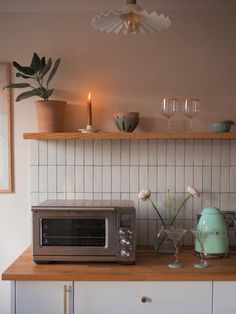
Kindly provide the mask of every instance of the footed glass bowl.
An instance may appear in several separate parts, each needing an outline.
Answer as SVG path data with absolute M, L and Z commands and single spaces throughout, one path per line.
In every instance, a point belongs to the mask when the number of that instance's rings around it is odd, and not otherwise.
M 134 131 L 138 124 L 139 120 L 139 113 L 137 112 L 124 112 L 122 113 L 115 113 L 113 116 L 113 117 L 115 124 L 120 131 L 125 132 L 130 132 Z

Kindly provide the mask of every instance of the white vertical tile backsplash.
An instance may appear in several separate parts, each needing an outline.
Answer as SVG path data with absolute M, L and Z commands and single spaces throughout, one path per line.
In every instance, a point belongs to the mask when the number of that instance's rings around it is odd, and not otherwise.
M 55 166 L 57 163 L 57 141 L 55 140 L 52 140 L 48 141 L 48 166 L 51 165 Z
M 75 190 L 77 193 L 81 193 L 84 192 L 84 167 L 82 166 L 75 166 Z
M 158 143 L 157 158 L 157 165 L 162 166 L 160 165 L 165 165 L 167 164 L 167 160 L 166 153 L 167 155 L 166 148 L 166 140 L 164 139 L 160 139 L 159 141 L 158 139 Z
M 221 165 L 224 166 L 228 166 L 230 163 L 230 145 L 231 147 L 230 142 L 232 141 L 226 140 L 222 141 L 221 142 Z
M 48 178 L 47 174 L 48 172 L 48 168 L 45 164 L 45 166 L 39 166 L 39 192 L 47 192 L 48 186 Z
M 75 148 L 75 164 L 78 165 L 84 165 L 84 141 L 82 140 L 77 139 L 76 141 Z
M 57 168 L 57 193 L 62 193 L 66 192 L 66 175 L 65 170 L 66 172 L 66 167 L 64 166 L 58 165 Z
M 148 145 L 148 165 L 151 166 L 156 166 L 157 162 L 157 140 L 155 139 L 150 139 Z
M 232 166 L 231 168 L 230 166 L 230 192 L 236 192 L 236 166 Z
M 166 166 L 159 166 L 157 167 L 158 175 L 158 179 L 157 177 L 158 185 L 158 192 L 165 192 L 167 191 L 166 182 Z
M 148 180 L 148 167 L 146 166 L 140 166 L 139 169 L 139 186 L 138 191 L 145 189 L 147 189 L 149 185 Z
M 39 167 L 36 165 L 31 165 L 30 173 L 31 181 L 31 192 L 38 192 L 39 190 Z
M 194 148 L 193 146 L 193 149 L 194 154 L 193 158 L 193 162 L 195 166 L 202 166 L 203 162 L 203 140 L 197 140 L 199 139 L 193 141 Z
M 120 165 L 121 163 L 121 147 L 120 140 L 112 140 L 112 165 Z
M 113 193 L 117 193 L 121 192 L 121 167 L 119 166 L 112 166 L 112 191 Z
M 213 166 L 217 166 L 220 165 L 221 155 L 221 147 L 220 143 L 221 144 L 220 140 L 215 140 L 213 141 L 212 142 L 212 164 Z
M 230 149 L 230 165 L 235 166 L 236 166 L 236 140 L 232 140 L 231 142 Z
M 93 184 L 94 180 L 94 167 L 92 166 L 84 166 L 84 192 L 91 193 L 93 192 L 94 182 Z
M 75 193 L 75 166 L 68 165 L 67 167 L 66 165 L 66 192 L 69 193 Z
M 111 140 L 104 140 L 103 143 L 103 155 L 102 159 L 103 165 L 111 165 L 112 155 L 112 153 Z
M 70 166 L 75 165 L 75 140 L 71 139 L 70 139 L 66 141 L 66 165 Z
M 103 166 L 102 169 L 102 179 L 103 187 L 102 189 L 103 193 L 111 193 L 111 186 L 112 188 L 111 183 L 112 185 L 111 178 L 111 166 Z M 106 199 L 108 198 L 103 198 Z
M 102 167 L 100 166 L 94 166 L 94 193 L 101 193 L 102 191 Z
M 130 166 L 130 192 L 133 193 L 137 193 L 139 190 L 139 167 L 137 166 Z
M 147 166 L 148 164 L 148 140 L 144 139 L 146 140 L 140 140 L 139 143 L 139 165 L 142 166 Z
M 122 140 L 121 143 L 121 165 L 128 166 L 130 163 L 130 141 L 128 140 Z
M 192 199 L 186 204 L 183 210 L 178 216 L 175 226 L 183 226 L 189 230 L 196 222 L 197 216 L 205 206 L 217 206 L 224 210 L 231 209 L 236 210 L 236 140 L 168 140 L 164 139 L 126 140 L 71 140 L 32 140 L 31 145 L 31 201 L 33 205 L 48 198 L 66 199 L 128 199 L 133 200 L 137 210 L 138 232 L 137 237 L 139 245 L 152 245 L 154 240 L 157 227 L 160 223 L 152 206 L 145 202 L 139 202 L 138 194 L 141 189 L 149 188 L 152 193 L 152 199 L 157 205 L 163 217 L 167 217 L 167 190 L 169 189 L 176 206 L 184 199 L 187 185 L 194 185 L 201 193 L 201 197 Z M 184 238 L 184 244 L 192 244 L 192 237 L 189 232 Z
M 94 161 L 93 154 L 94 154 L 93 145 L 93 140 L 88 140 L 84 141 L 84 164 L 87 166 L 92 166 Z
M 148 183 L 147 187 L 153 192 L 157 192 L 158 191 L 157 178 L 157 166 L 149 166 L 148 169 Z
M 185 141 L 185 165 L 188 166 L 193 166 L 194 154 L 194 149 L 193 140 L 187 140 L 189 141 Z
M 30 144 L 30 149 L 31 153 L 30 158 L 30 163 L 31 167 L 33 165 L 38 165 L 39 163 L 39 141 L 37 140 L 32 140 Z
M 44 140 L 40 140 L 39 143 L 39 148 L 38 146 L 39 152 L 39 165 L 47 165 L 48 161 L 48 160 L 47 156 L 48 158 L 47 147 L 48 141 Z
M 206 165 L 211 165 L 212 163 L 212 140 L 203 140 L 203 165 L 208 166 Z
M 65 165 L 66 155 L 66 146 L 65 142 L 67 141 L 63 140 L 57 140 L 57 150 L 56 159 L 57 165 Z
M 53 165 L 48 165 L 48 193 L 53 193 L 57 192 L 57 172 L 56 165 L 52 166 Z
M 213 193 L 216 192 L 220 192 L 221 184 L 221 176 L 220 167 L 218 166 L 213 166 L 212 169 L 212 185 L 211 189 Z
M 230 167 L 226 166 L 222 166 L 221 168 L 220 166 L 221 172 L 221 178 L 220 182 L 221 186 L 221 193 L 229 193 L 230 191 Z
M 176 166 L 175 169 L 176 173 L 176 177 L 175 190 L 177 192 L 183 192 L 185 190 L 184 177 L 184 166 Z
M 130 143 L 130 165 L 138 165 L 139 163 L 139 141 L 137 140 L 131 140 Z
M 121 166 L 121 172 L 120 177 L 121 175 L 120 181 L 121 179 L 120 184 L 121 184 L 120 189 L 122 193 L 129 193 L 130 189 L 129 191 L 130 181 L 130 173 L 129 171 L 130 167 L 128 166 Z M 125 198 L 128 199 L 129 199 L 129 197 Z
M 102 164 L 102 140 L 94 140 L 94 166 L 101 166 Z
M 176 156 L 176 166 L 183 166 L 184 164 L 184 157 L 185 149 L 184 151 L 185 145 L 184 147 L 185 141 L 181 139 L 180 140 L 176 140 L 176 149 L 175 147 L 176 154 L 175 152 Z

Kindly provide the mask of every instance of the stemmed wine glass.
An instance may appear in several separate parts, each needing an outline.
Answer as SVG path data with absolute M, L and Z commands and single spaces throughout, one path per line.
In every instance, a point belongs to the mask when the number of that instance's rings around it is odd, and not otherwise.
M 184 115 L 190 119 L 190 123 L 189 126 L 191 133 L 193 129 L 193 125 L 192 120 L 195 115 L 200 112 L 200 102 L 198 98 L 186 98 L 183 103 L 183 111 Z
M 208 264 L 205 258 L 206 256 L 205 249 L 204 244 L 205 246 L 205 242 L 208 236 L 211 232 L 210 231 L 195 229 L 191 229 L 192 234 L 194 235 L 196 241 L 197 240 L 199 242 L 201 249 L 199 253 L 200 255 L 200 261 L 199 263 L 195 263 L 194 266 L 196 268 L 204 268 L 208 267 Z
M 179 243 L 182 238 L 187 231 L 186 229 L 176 229 L 172 228 L 174 229 L 165 229 L 165 231 L 167 235 L 172 241 L 174 245 L 175 249 L 175 261 L 173 262 L 168 265 L 170 268 L 179 268 L 183 266 L 184 265 L 180 263 L 178 259 L 179 247 Z
M 178 110 L 178 100 L 175 98 L 163 98 L 161 104 L 161 108 L 162 114 L 168 118 L 168 131 L 171 132 L 171 118 Z

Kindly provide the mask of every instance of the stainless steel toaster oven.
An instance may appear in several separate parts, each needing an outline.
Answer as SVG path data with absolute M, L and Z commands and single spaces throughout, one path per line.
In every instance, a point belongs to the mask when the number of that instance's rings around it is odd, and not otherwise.
M 130 264 L 135 262 L 136 230 L 136 212 L 132 201 L 91 201 L 69 200 L 48 200 L 36 206 L 32 206 L 33 220 L 33 260 L 37 263 L 46 263 L 58 261 L 91 261 L 95 262 L 108 261 Z

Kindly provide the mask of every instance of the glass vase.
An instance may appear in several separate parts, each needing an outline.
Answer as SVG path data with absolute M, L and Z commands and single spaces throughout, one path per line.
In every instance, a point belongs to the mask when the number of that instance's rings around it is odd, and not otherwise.
M 176 251 L 175 250 L 173 243 L 167 235 L 165 231 L 165 229 L 171 229 L 173 228 L 172 224 L 171 226 L 161 226 L 156 235 L 154 242 L 154 247 L 155 251 L 159 253 L 172 254 Z

